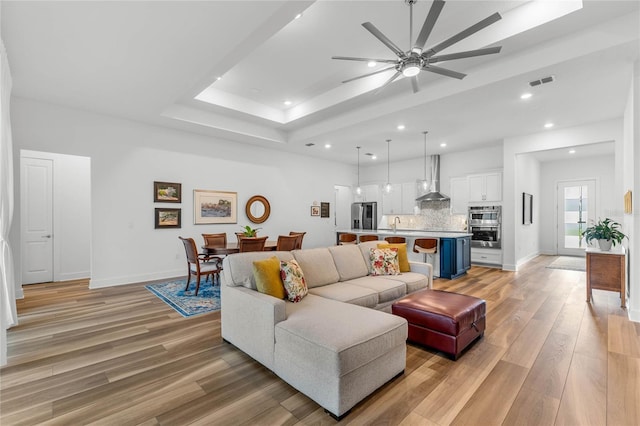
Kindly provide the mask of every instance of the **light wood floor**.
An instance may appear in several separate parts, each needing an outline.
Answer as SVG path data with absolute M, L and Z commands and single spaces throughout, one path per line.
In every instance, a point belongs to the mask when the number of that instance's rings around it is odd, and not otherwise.
M 171 424 L 329 424 L 336 423 L 320 407 L 237 349 L 221 340 L 219 312 L 185 320 L 139 284 L 89 291 L 85 282 L 25 286 L 25 299 L 18 302 L 20 325 L 8 331 L 9 363 L 0 372 L 0 421 L 1 425 L 28 424 Z M 455 363 L 435 352 L 408 345 L 406 374 L 386 385 L 355 408 L 341 423 L 396 425 L 640 425 L 640 324 L 629 322 L 615 292 L 594 291 L 594 304 L 585 304 L 585 273 L 545 268 L 555 257 L 539 256 L 517 273 L 474 266 L 467 276 L 453 281 L 435 280 L 435 287 L 485 298 L 488 308 L 486 335 Z

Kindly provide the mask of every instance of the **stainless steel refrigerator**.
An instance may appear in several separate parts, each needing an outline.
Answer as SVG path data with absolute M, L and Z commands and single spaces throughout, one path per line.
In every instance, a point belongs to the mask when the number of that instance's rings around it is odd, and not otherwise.
M 357 229 L 373 230 L 377 229 L 377 202 L 357 202 L 352 204 L 351 211 L 351 229 Z

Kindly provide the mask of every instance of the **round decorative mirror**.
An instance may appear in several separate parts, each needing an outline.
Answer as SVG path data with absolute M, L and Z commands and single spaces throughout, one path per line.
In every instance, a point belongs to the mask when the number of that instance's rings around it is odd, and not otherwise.
M 246 214 L 249 220 L 253 223 L 261 223 L 265 222 L 268 218 L 270 214 L 270 205 L 267 199 L 260 195 L 256 195 L 251 197 L 248 201 L 246 205 Z

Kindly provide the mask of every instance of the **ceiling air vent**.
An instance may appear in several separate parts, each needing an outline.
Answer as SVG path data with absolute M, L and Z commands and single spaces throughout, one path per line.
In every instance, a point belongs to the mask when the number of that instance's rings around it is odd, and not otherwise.
M 555 77 L 553 76 L 548 76 L 537 80 L 530 81 L 529 84 L 532 87 L 538 86 L 542 84 L 545 84 L 553 82 L 555 79 Z
M 315 143 L 306 143 L 305 146 L 310 147 L 315 145 Z

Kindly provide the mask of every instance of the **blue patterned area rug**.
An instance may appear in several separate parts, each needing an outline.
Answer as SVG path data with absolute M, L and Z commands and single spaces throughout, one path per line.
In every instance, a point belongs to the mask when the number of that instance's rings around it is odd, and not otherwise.
M 211 281 L 201 281 L 200 288 L 196 297 L 195 290 L 196 285 L 195 281 L 190 282 L 189 291 L 184 291 L 186 282 L 184 278 L 176 280 L 146 285 L 146 288 L 179 313 L 184 317 L 190 317 L 196 315 L 213 312 L 221 310 L 220 289 L 218 285 L 212 286 Z

